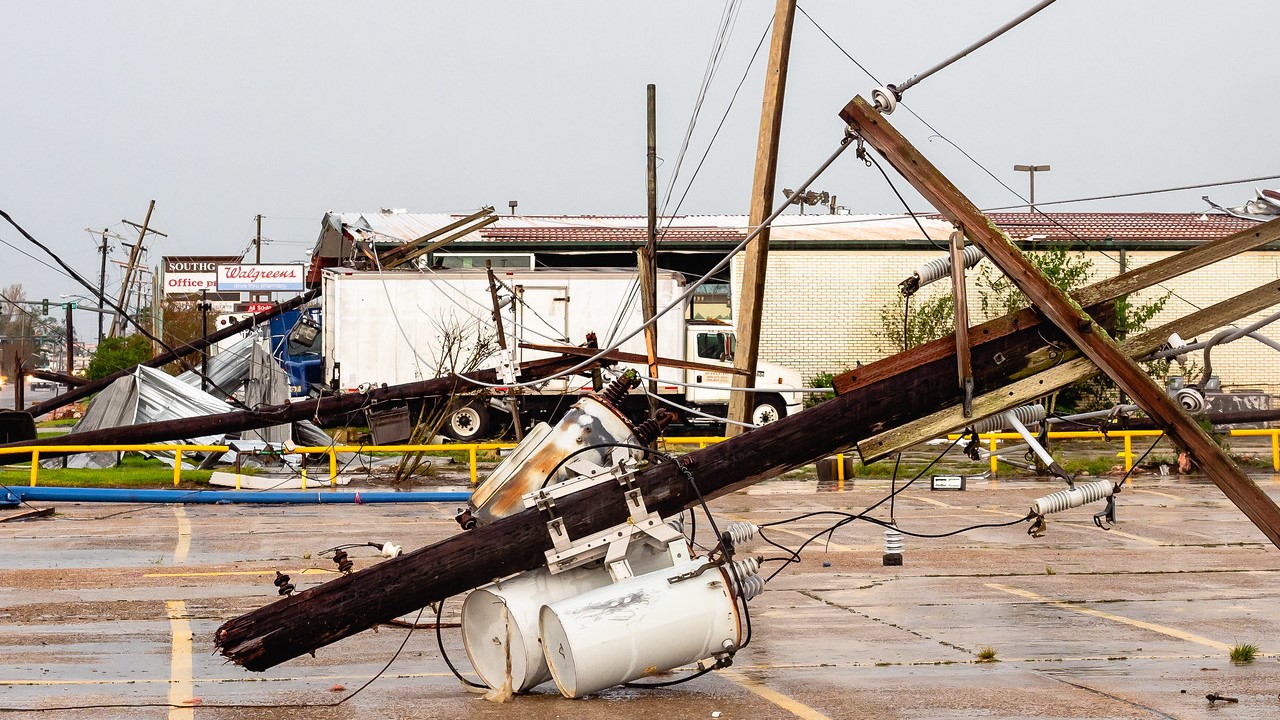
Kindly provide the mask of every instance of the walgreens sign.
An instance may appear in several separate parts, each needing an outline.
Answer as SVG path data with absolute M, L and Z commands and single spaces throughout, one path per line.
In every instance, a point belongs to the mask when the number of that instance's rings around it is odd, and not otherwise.
M 305 289 L 305 266 L 301 264 L 278 264 L 264 265 L 224 264 L 217 266 L 217 288 L 218 292 L 257 291 L 292 291 L 299 292 Z

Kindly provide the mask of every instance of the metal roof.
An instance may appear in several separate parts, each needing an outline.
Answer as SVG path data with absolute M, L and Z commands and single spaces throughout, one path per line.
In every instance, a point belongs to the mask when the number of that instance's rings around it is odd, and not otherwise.
M 1059 213 L 997 212 L 987 215 L 1014 240 L 1024 240 L 1031 236 L 1041 236 L 1045 241 L 1054 242 L 1088 241 L 1153 242 L 1202 241 L 1216 239 L 1256 226 L 1255 222 L 1225 215 L 1188 213 Z
M 1186 213 L 1059 213 L 997 212 L 988 215 L 1016 241 L 1035 236 L 1049 242 L 1097 241 L 1138 242 L 1194 242 L 1219 238 L 1252 227 L 1252 222 L 1226 215 Z M 455 240 L 454 246 L 532 244 L 541 246 L 603 244 L 635 245 L 644 242 L 646 231 L 645 216 L 558 215 L 554 216 L 500 215 L 496 223 Z M 926 240 L 919 229 L 923 227 L 932 242 L 945 240 L 952 226 L 938 215 L 913 218 L 896 215 L 782 215 L 774 222 L 771 241 L 818 245 L 917 243 Z M 416 239 L 465 216 L 447 213 L 408 213 L 397 209 L 370 213 L 330 213 L 326 220 L 340 222 L 344 231 L 355 238 L 380 242 L 404 242 Z M 748 232 L 746 215 L 689 215 L 659 218 L 660 241 L 674 245 L 738 243 Z

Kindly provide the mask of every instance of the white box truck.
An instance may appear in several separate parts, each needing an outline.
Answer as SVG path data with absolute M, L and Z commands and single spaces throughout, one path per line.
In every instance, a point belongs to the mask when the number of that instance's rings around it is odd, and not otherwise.
M 483 269 L 377 272 L 338 268 L 323 271 L 320 320 L 325 379 L 340 392 L 424 380 L 464 369 L 480 345 L 480 368 L 497 367 L 502 359 L 496 348 L 488 275 Z M 624 269 L 504 269 L 497 272 L 503 326 L 516 363 L 546 357 L 551 354 L 518 347 L 521 342 L 545 345 L 582 345 L 593 332 L 602 348 L 642 325 L 636 271 Z M 660 368 L 658 391 L 682 424 L 718 426 L 721 421 L 700 416 L 698 412 L 723 418 L 727 408 L 734 344 L 733 325 L 721 321 L 691 321 L 685 304 L 658 319 L 658 355 L 724 367 L 725 372 Z M 752 422 L 763 425 L 802 408 L 801 377 L 798 372 L 761 362 Z M 522 425 L 552 418 L 569 406 L 578 392 L 591 389 L 591 378 L 574 374 L 520 394 Z M 443 431 L 457 439 L 476 440 L 497 433 L 510 414 L 497 399 L 473 399 L 452 409 Z M 656 304 L 665 308 L 686 289 L 681 273 L 659 271 Z M 642 393 L 632 393 L 623 410 L 636 421 L 648 416 L 648 400 Z M 645 354 L 643 332 L 621 344 L 622 352 Z

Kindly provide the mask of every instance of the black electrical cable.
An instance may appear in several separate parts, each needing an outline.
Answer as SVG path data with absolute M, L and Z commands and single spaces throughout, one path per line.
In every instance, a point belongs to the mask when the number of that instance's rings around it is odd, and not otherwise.
M 139 332 L 165 350 L 181 359 L 173 348 L 147 330 L 144 326 L 113 301 L 107 299 L 106 295 L 67 264 L 57 255 L 18 224 L 7 212 L 0 210 L 0 216 L 17 230 L 29 241 L 49 255 L 74 280 L 87 289 L 102 303 L 108 306 L 135 326 Z M 245 410 L 249 410 L 244 404 L 237 400 L 197 369 L 191 368 L 196 375 L 208 381 L 212 387 L 227 397 L 227 401 Z
M 457 669 L 449 657 L 444 645 L 441 627 L 443 608 L 447 598 L 439 601 L 436 607 L 436 617 L 435 630 L 438 647 L 442 658 L 454 676 L 461 682 L 467 686 L 478 689 L 492 689 L 486 684 L 482 683 L 477 683 L 464 677 Z
M 873 165 L 881 174 L 904 208 L 907 214 L 911 217 L 926 240 L 937 249 L 940 251 L 948 251 L 948 249 L 943 247 L 931 238 L 916 215 L 911 209 L 905 199 L 898 190 L 886 172 L 875 158 L 874 153 L 865 153 L 864 157 L 869 160 Z

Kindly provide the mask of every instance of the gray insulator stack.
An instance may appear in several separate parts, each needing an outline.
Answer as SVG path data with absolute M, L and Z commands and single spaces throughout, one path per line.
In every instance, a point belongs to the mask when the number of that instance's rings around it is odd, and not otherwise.
M 744 601 L 748 601 L 758 595 L 763 591 L 765 584 L 765 579 L 759 576 L 759 561 L 755 558 L 747 558 L 742 560 L 734 561 L 730 566 L 726 567 L 726 571 L 734 586 L 735 591 Z
M 1038 517 L 1062 511 L 1107 498 L 1114 494 L 1116 486 L 1110 479 L 1086 483 L 1077 483 L 1074 488 L 1053 493 L 1038 499 L 1031 505 L 1030 512 Z
M 1018 407 L 1006 412 L 1012 412 L 1024 426 L 1031 426 L 1043 422 L 1046 416 L 1046 411 L 1043 405 L 1036 404 Z M 1005 413 L 1001 413 L 976 422 L 968 428 L 980 434 L 998 432 L 1007 429 L 1009 425 L 1005 417 Z
M 903 295 L 912 295 L 922 287 L 938 280 L 951 276 L 952 268 L 950 255 L 930 261 L 922 265 L 914 271 L 911 277 L 901 283 L 900 287 Z M 963 256 L 966 269 L 974 267 L 984 256 L 980 248 L 975 245 L 969 245 L 964 248 Z

